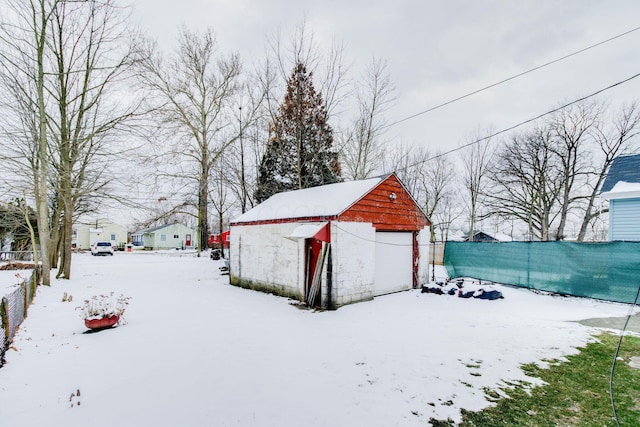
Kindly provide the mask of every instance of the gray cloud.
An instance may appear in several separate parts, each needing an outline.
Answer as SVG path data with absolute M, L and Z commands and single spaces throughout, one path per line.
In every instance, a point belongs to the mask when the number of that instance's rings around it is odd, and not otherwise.
M 279 31 L 286 38 L 304 18 L 319 43 L 328 45 L 334 38 L 346 43 L 345 57 L 357 74 L 373 56 L 386 60 L 399 94 L 398 102 L 389 115 L 391 121 L 405 117 L 605 39 L 637 26 L 640 13 L 640 3 L 634 0 L 603 2 L 594 0 L 570 2 L 544 1 L 390 1 L 374 0 L 363 1 L 255 0 L 186 0 L 180 1 L 132 0 L 142 26 L 164 46 L 171 46 L 179 24 L 197 27 L 213 26 L 224 51 L 238 51 L 246 63 L 264 56 L 266 39 Z M 395 138 L 438 146 L 449 146 L 459 143 L 480 127 L 507 127 L 556 106 L 561 102 L 587 94 L 640 71 L 640 31 L 600 47 L 437 111 L 394 126 L 389 133 Z M 640 82 L 633 82 L 606 94 L 604 98 L 616 103 L 640 95 Z

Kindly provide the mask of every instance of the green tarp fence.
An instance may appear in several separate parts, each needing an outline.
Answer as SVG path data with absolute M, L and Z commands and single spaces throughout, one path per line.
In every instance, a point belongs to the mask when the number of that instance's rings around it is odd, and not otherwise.
M 575 242 L 519 242 L 497 243 L 471 242 L 445 242 L 444 262 L 449 278 L 466 277 L 562 294 L 626 303 L 633 303 L 640 284 L 640 242 L 579 243 Z

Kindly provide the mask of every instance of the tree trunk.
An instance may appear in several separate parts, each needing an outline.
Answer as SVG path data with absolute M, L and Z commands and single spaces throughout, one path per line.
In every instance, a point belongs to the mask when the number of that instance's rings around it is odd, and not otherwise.
M 207 247 L 210 231 L 208 223 L 208 194 L 209 190 L 208 183 L 208 173 L 205 172 L 201 178 L 200 189 L 198 196 L 198 217 L 199 225 L 198 223 L 199 235 L 198 253 L 199 255 L 201 250 Z
M 586 206 L 580 229 L 576 240 L 580 242 L 584 241 L 585 236 L 590 222 L 597 214 L 592 214 L 593 209 L 595 205 L 595 201 L 598 193 L 597 192 L 601 184 L 604 179 L 605 174 L 601 173 L 599 177 L 598 181 L 594 187 L 589 198 L 587 206 Z M 603 168 L 603 171 L 608 170 Z
M 557 241 L 564 240 L 564 232 L 566 225 L 567 217 L 569 210 L 569 189 L 565 188 L 562 203 L 560 217 L 560 221 L 556 233 L 555 240 Z
M 50 246 L 49 255 L 50 265 L 52 269 L 58 268 L 59 250 L 59 246 L 60 226 L 60 214 L 61 216 L 60 207 L 61 202 L 59 198 L 58 205 L 53 212 L 50 212 L 51 217 L 50 222 L 51 226 L 50 235 L 50 239 L 51 243 Z
M 65 209 L 62 220 L 62 230 L 59 237 L 59 250 L 61 254 L 61 258 L 60 262 L 61 266 L 58 271 L 57 278 L 70 279 L 71 277 L 71 244 L 73 228 L 73 224 L 72 211 L 68 211 Z
M 223 213 L 220 209 L 218 212 L 219 228 L 219 230 L 221 250 L 221 254 L 224 259 L 224 250 L 223 225 Z
M 37 161 L 38 165 L 35 193 L 42 267 L 42 285 L 50 286 L 50 266 L 49 253 L 50 239 L 48 197 L 48 167 L 49 163 L 48 154 L 47 125 L 47 113 L 45 104 L 44 71 L 44 51 L 46 44 L 47 17 L 43 0 L 40 3 L 41 11 L 34 10 L 34 15 L 40 12 L 40 26 L 39 31 L 36 35 L 37 57 L 37 80 L 36 84 L 38 111 L 38 140 Z

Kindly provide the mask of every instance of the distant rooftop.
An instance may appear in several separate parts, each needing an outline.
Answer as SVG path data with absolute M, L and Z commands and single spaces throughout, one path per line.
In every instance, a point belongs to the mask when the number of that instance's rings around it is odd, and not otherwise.
M 614 159 L 606 178 L 601 189 L 601 193 L 610 192 L 619 182 L 632 183 L 640 183 L 640 154 L 635 155 L 621 156 Z
M 184 225 L 178 222 L 174 222 L 174 223 L 160 225 L 137 231 L 135 233 L 131 233 L 135 235 L 140 235 L 154 232 L 158 230 L 172 226 L 177 224 L 182 225 Z

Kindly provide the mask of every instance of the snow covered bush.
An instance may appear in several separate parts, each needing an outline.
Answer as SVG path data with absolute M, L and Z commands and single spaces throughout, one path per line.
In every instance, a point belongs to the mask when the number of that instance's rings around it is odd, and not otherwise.
M 85 300 L 83 306 L 76 308 L 82 311 L 81 312 L 84 320 L 90 320 L 113 316 L 119 316 L 121 325 L 123 321 L 122 317 L 131 297 L 127 297 L 121 294 L 115 298 L 113 291 L 108 295 L 104 295 L 92 296 L 89 300 Z

